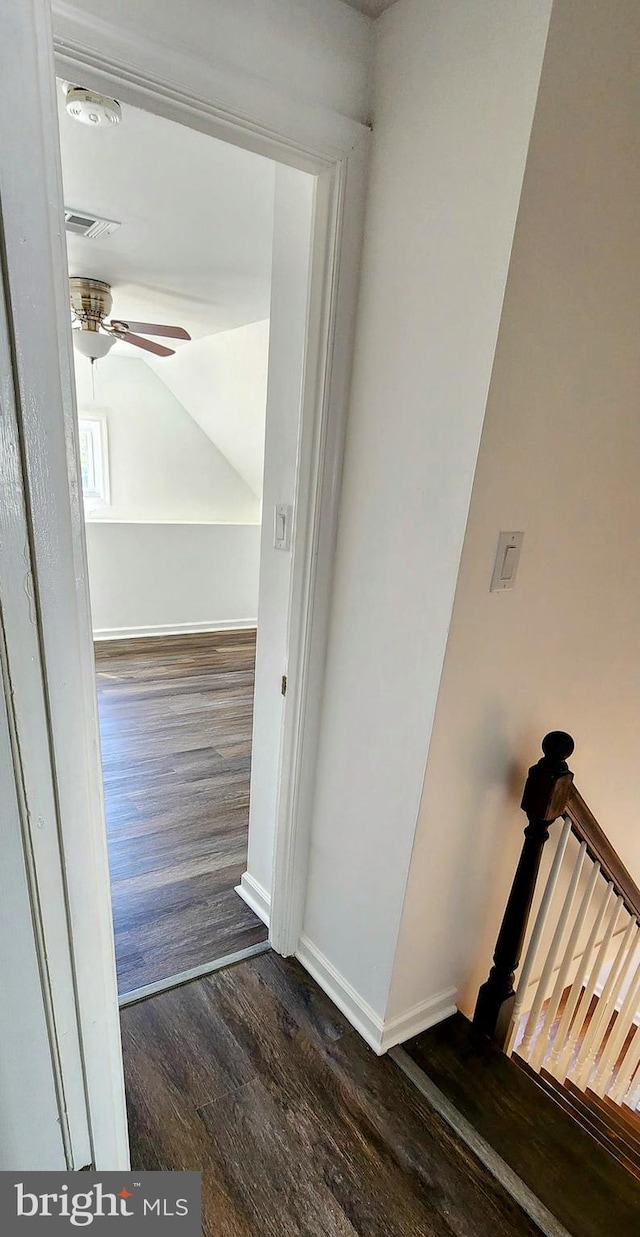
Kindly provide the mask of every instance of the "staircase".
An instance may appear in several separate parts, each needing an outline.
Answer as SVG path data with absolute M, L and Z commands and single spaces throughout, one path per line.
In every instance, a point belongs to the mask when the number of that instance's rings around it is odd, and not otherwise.
M 640 1237 L 640 926 L 640 892 L 576 788 L 566 762 L 574 747 L 571 736 L 555 731 L 543 740 L 543 758 L 529 770 L 522 806 L 528 818 L 522 852 L 507 903 L 488 980 L 480 990 L 472 1025 L 459 1013 L 392 1052 L 392 1057 L 549 1237 Z M 538 881 L 543 849 L 552 836 L 547 879 Z
M 538 1074 L 516 1056 L 508 1057 L 490 1041 L 478 1037 L 471 1024 L 460 1012 L 390 1052 L 390 1056 L 473 1152 L 511 1194 L 547 1237 L 637 1237 L 640 1232 L 640 1181 L 638 1177 L 637 1145 L 631 1154 L 633 1134 L 620 1124 L 628 1119 L 616 1111 L 597 1127 L 596 1116 L 604 1102 L 578 1092 L 572 1106 L 570 1089 Z
M 640 1121 L 636 1114 L 615 1104 L 607 1097 L 602 1098 L 589 1089 L 583 1092 L 570 1082 L 561 1083 L 544 1069 L 538 1074 L 518 1055 L 514 1053 L 513 1060 L 536 1084 L 547 1095 L 615 1160 L 640 1181 Z M 640 1230 L 640 1215 L 638 1219 Z

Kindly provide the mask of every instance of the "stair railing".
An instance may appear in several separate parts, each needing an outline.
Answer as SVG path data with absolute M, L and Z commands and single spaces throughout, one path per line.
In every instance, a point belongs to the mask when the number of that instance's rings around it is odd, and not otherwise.
M 473 1022 L 477 1032 L 491 1038 L 509 1054 L 516 1050 L 536 1072 L 544 1069 L 563 1083 L 568 1077 L 576 1086 L 634 1108 L 640 1101 L 640 891 L 578 791 L 566 762 L 574 750 L 573 738 L 563 732 L 552 732 L 543 739 L 541 760 L 529 770 L 522 802 L 528 820 L 521 854 L 498 937 L 490 974 L 479 993 Z M 543 889 L 536 890 L 543 849 L 552 832 L 554 853 Z M 516 987 L 515 976 L 524 950 L 524 959 Z M 538 902 L 533 922 L 529 922 L 536 897 Z

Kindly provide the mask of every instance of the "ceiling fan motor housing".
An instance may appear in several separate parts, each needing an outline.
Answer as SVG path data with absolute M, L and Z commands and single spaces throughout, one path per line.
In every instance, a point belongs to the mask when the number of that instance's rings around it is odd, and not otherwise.
M 110 315 L 112 304 L 112 298 L 110 284 L 96 279 L 84 277 L 72 277 L 69 282 L 70 286 L 70 298 L 72 311 L 84 329 L 95 331 L 99 330 L 103 320 Z
M 71 277 L 69 282 L 70 286 L 70 301 L 73 314 L 80 327 L 73 330 L 73 342 L 78 352 L 87 357 L 93 362 L 106 356 L 115 341 L 114 337 L 101 330 L 105 318 L 109 315 L 112 305 L 112 299 L 110 285 L 102 281 L 86 277 Z

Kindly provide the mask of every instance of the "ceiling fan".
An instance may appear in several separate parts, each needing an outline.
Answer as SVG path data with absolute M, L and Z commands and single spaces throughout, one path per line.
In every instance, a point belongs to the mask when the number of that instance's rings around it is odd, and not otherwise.
M 111 286 L 105 282 L 90 277 L 71 277 L 69 281 L 72 316 L 74 320 L 73 339 L 76 349 L 93 363 L 107 354 L 115 342 L 120 341 L 128 343 L 160 356 L 174 355 L 174 350 L 141 336 L 150 335 L 190 341 L 190 335 L 181 327 L 112 318 L 108 321 L 112 306 Z

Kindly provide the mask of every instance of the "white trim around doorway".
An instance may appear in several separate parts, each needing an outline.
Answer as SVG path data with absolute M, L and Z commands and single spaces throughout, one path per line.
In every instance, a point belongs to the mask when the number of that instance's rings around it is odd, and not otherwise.
M 98 1170 L 129 1166 L 94 682 L 93 658 L 81 492 L 76 464 L 75 402 L 66 280 L 52 38 L 48 0 L 26 0 L 14 9 L 30 65 L 8 63 L 5 85 L 9 97 L 22 97 L 7 138 L 5 176 L 14 187 L 3 201 L 4 276 L 11 308 L 20 408 L 18 440 L 26 491 L 24 542 L 29 551 L 35 590 L 34 606 L 56 808 L 63 895 L 57 894 L 35 864 L 36 893 L 45 915 L 49 898 L 63 896 L 69 940 L 47 959 L 49 970 L 68 968 L 66 984 L 75 1003 L 81 1053 L 75 1066 L 83 1076 L 62 1079 L 63 1090 L 85 1093 L 93 1161 Z M 367 128 L 321 108 L 283 106 L 268 85 L 155 42 L 153 32 L 135 41 L 110 21 L 84 13 L 81 4 L 55 3 L 55 72 L 148 109 L 317 176 L 317 187 L 302 410 L 299 501 L 295 530 L 289 618 L 288 689 L 285 707 L 271 915 L 271 941 L 281 954 L 296 951 L 302 928 L 316 743 L 325 655 L 361 235 L 369 134 Z M 12 684 L 17 700 L 24 689 L 19 677 Z

